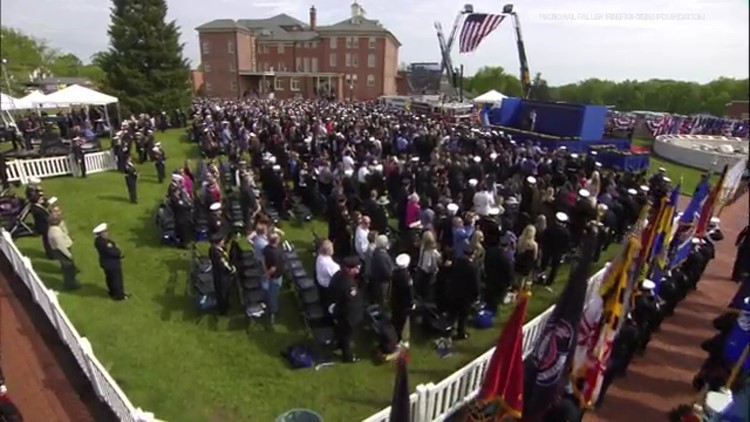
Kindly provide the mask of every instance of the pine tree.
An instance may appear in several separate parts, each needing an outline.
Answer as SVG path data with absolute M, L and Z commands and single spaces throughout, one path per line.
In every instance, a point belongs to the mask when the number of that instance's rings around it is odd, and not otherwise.
M 155 113 L 185 107 L 190 99 L 189 70 L 188 62 L 183 56 L 183 44 L 179 42 L 180 31 L 175 21 L 166 22 L 167 6 L 165 0 L 113 0 L 109 30 L 110 49 L 97 56 L 96 63 L 106 72 L 105 85 L 107 92 L 118 97 L 124 113 Z

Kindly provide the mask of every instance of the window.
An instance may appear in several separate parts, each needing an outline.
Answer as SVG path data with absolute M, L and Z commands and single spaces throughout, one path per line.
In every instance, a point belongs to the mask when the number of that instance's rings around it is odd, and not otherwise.
M 375 85 L 375 76 L 373 75 L 368 75 L 367 78 L 367 86 L 370 87 L 374 87 Z
M 352 48 L 352 41 L 353 37 L 346 37 L 346 48 Z
M 230 54 L 235 54 L 235 50 L 234 43 L 233 41 L 228 41 L 227 46 L 229 55 Z
M 352 65 L 352 57 L 350 53 L 346 53 L 345 58 L 345 67 L 351 67 Z
M 337 37 L 331 37 L 329 43 L 330 41 L 330 48 L 332 49 L 336 49 L 337 47 Z
M 368 54 L 368 67 L 370 68 L 374 68 L 376 65 L 376 58 L 375 54 L 371 53 L 372 54 Z
M 211 83 L 207 83 L 209 82 L 205 83 L 205 87 L 206 91 L 208 94 L 212 93 L 212 87 Z
M 376 38 L 374 37 L 369 37 L 368 44 L 369 49 L 375 49 L 376 47 Z
M 304 66 L 304 71 L 305 73 L 309 73 L 310 71 L 310 59 L 309 57 L 305 57 L 303 60 Z
M 237 90 L 237 81 L 231 81 L 230 84 L 230 89 L 232 92 L 236 92 Z
M 263 54 L 267 54 L 268 52 L 268 45 L 266 44 L 262 44 L 261 47 L 261 53 Z
M 333 68 L 337 67 L 337 57 L 335 53 L 331 53 L 329 56 L 329 66 Z
M 311 60 L 311 72 L 316 73 L 319 71 L 318 68 L 318 59 L 317 57 L 313 57 Z
M 277 47 L 277 50 L 278 54 L 284 54 L 285 50 L 285 47 L 283 43 L 279 43 Z
M 358 58 L 359 58 L 358 54 L 352 54 L 352 67 L 357 68 L 359 64 L 358 62 Z
M 202 51 L 204 55 L 208 55 L 210 52 L 210 43 L 206 41 L 202 42 Z
M 283 80 L 280 78 L 275 78 L 274 83 L 274 87 L 276 91 L 280 91 L 284 89 L 284 87 Z
M 236 70 L 236 65 L 234 63 L 230 63 L 229 68 L 229 69 L 231 73 L 235 73 L 237 69 Z
M 359 37 L 352 37 L 352 48 L 357 49 L 359 48 Z
M 203 65 L 204 71 L 206 73 L 210 73 L 211 71 L 211 65 L 207 63 Z
M 291 78 L 290 81 L 290 90 L 294 91 L 298 91 L 300 90 L 299 81 L 297 78 Z
M 278 65 L 278 71 L 283 72 L 287 71 L 287 68 L 284 62 L 279 62 Z
M 300 57 L 296 57 L 295 60 L 295 71 L 298 72 L 302 72 L 303 67 L 302 64 L 302 58 Z

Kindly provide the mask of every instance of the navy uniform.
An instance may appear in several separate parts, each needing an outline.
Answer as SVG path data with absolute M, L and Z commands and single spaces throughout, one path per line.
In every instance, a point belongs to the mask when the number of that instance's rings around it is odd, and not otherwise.
M 157 142 L 152 149 L 151 157 L 154 162 L 155 167 L 157 175 L 158 182 L 163 183 L 165 176 L 165 163 L 166 157 L 165 153 L 161 147 L 161 143 Z
M 329 287 L 331 293 L 336 339 L 342 351 L 343 361 L 351 363 L 358 361 L 352 350 L 353 337 L 356 329 L 362 322 L 364 315 L 364 310 L 362 296 L 356 280 L 359 264 L 359 257 L 353 256 L 344 259 L 342 267 L 332 278 Z
M 542 234 L 542 259 L 541 266 L 544 271 L 549 267 L 549 272 L 544 282 L 544 286 L 551 286 L 555 281 L 559 267 L 565 254 L 570 251 L 571 241 L 571 235 L 567 225 L 569 219 L 568 215 L 562 212 L 558 212 L 555 216 L 556 222 L 545 230 Z
M 402 336 L 404 328 L 413 305 L 412 279 L 409 273 L 409 266 L 411 259 L 408 254 L 401 254 L 395 258 L 397 268 L 394 270 L 390 286 L 390 308 L 392 312 L 392 322 L 398 337 L 399 341 L 403 340 Z
M 224 245 L 224 239 L 221 235 L 216 235 L 210 239 L 212 244 L 209 250 L 209 257 L 211 261 L 215 294 L 216 294 L 217 310 L 220 315 L 226 315 L 229 310 L 229 295 L 232 278 L 236 271 L 235 267 L 230 262 L 229 255 Z
M 96 236 L 94 244 L 99 256 L 99 264 L 105 274 L 105 280 L 109 295 L 114 300 L 119 301 L 127 299 L 128 297 L 124 290 L 124 285 L 121 262 L 124 257 L 122 253 L 114 242 L 107 236 L 107 224 L 103 223 L 96 227 L 93 232 Z
M 219 236 L 223 238 L 230 234 L 229 225 L 222 214 L 222 208 L 221 203 L 216 202 L 210 205 L 210 210 L 211 212 L 208 217 L 209 227 L 209 236 Z
M 639 329 L 640 337 L 638 343 L 637 352 L 644 353 L 647 346 L 651 339 L 651 335 L 658 324 L 659 312 L 659 308 L 653 293 L 656 286 L 654 282 L 650 280 L 644 280 L 640 286 L 640 290 L 635 296 L 633 310 L 633 318 Z
M 133 203 L 137 203 L 137 187 L 136 182 L 138 177 L 138 173 L 135 167 L 130 158 L 128 158 L 125 167 L 125 180 L 130 202 Z

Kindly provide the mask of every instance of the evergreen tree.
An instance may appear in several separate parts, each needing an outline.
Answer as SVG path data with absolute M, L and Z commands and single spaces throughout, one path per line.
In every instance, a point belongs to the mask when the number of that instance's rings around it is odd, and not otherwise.
M 96 56 L 95 62 L 106 72 L 105 85 L 107 92 L 118 97 L 125 113 L 153 113 L 185 107 L 190 99 L 189 68 L 188 62 L 183 56 L 183 44 L 179 42 L 180 32 L 175 21 L 166 22 L 167 7 L 166 0 L 113 0 L 109 31 L 110 49 Z

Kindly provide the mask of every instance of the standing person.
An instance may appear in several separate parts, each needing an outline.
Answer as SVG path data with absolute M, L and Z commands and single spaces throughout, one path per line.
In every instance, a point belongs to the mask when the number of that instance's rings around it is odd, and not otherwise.
M 737 249 L 737 253 L 733 268 L 731 279 L 734 281 L 739 282 L 742 278 L 744 274 L 750 272 L 750 225 L 746 225 L 744 229 L 740 233 L 735 241 L 735 245 Z
M 45 206 L 43 198 L 40 195 L 31 205 L 30 213 L 32 214 L 34 222 L 34 230 L 41 236 L 46 258 L 48 259 L 54 259 L 48 238 L 49 222 L 49 218 L 50 216 L 48 208 Z M 48 205 L 52 205 L 58 200 L 54 197 L 47 201 Z
M 152 149 L 152 160 L 154 163 L 157 175 L 158 182 L 161 184 L 165 179 L 165 163 L 166 157 L 165 153 L 161 147 L 161 143 L 157 142 Z
M 137 187 L 136 182 L 138 177 L 138 173 L 130 157 L 128 157 L 125 166 L 125 180 L 130 202 L 137 205 Z
M 334 319 L 336 339 L 342 352 L 344 362 L 354 363 L 360 360 L 353 354 L 353 340 L 355 331 L 362 322 L 364 311 L 361 292 L 356 280 L 359 273 L 359 257 L 351 256 L 343 259 L 341 270 L 337 272 L 331 280 L 330 288 L 332 295 L 332 314 Z
M 394 268 L 394 262 L 388 252 L 389 242 L 387 236 L 383 235 L 378 235 L 375 240 L 375 248 L 369 261 L 370 263 L 367 276 L 369 280 L 370 292 L 369 292 L 371 304 L 384 304 L 387 294 Z
M 535 240 L 536 234 L 536 228 L 530 224 L 525 227 L 518 240 L 515 263 L 515 270 L 518 277 L 517 280 L 519 288 L 525 285 L 532 280 L 533 275 L 539 255 L 539 247 Z
M 80 137 L 73 140 L 72 147 L 72 153 L 75 161 L 79 168 L 80 173 L 82 178 L 87 178 L 87 170 L 85 160 L 85 153 L 83 149 L 83 144 L 84 140 Z
M 555 223 L 546 229 L 542 236 L 542 253 L 541 270 L 546 271 L 549 267 L 549 272 L 546 277 L 543 284 L 547 287 L 551 286 L 555 281 L 558 270 L 563 258 L 564 254 L 568 252 L 571 244 L 570 233 L 567 227 L 569 219 L 568 215 L 562 212 L 558 212 L 555 216 Z
M 285 268 L 283 251 L 281 247 L 281 239 L 278 233 L 274 232 L 268 236 L 268 244 L 263 250 L 263 261 L 264 277 L 262 281 L 262 285 L 263 289 L 266 293 L 266 304 L 268 308 L 270 324 L 275 324 L 275 320 L 279 310 L 279 296 L 282 284 Z
M 124 285 L 121 262 L 124 257 L 122 253 L 114 242 L 109 238 L 108 231 L 108 226 L 105 222 L 94 228 L 93 233 L 96 236 L 94 244 L 99 256 L 99 263 L 105 274 L 105 280 L 110 298 L 116 301 L 120 301 L 128 299 L 129 295 L 124 290 Z
M 48 237 L 52 255 L 60 264 L 63 275 L 63 286 L 65 289 L 72 290 L 79 288 L 80 286 L 76 279 L 77 268 L 76 268 L 71 250 L 73 244 L 72 240 L 61 225 L 62 220 L 59 216 L 53 215 L 49 217 L 49 226 Z
M 422 236 L 421 244 L 418 258 L 416 280 L 416 292 L 422 300 L 433 303 L 435 299 L 434 288 L 438 271 L 442 260 L 441 255 L 437 248 L 434 232 L 430 231 L 426 231 Z
M 412 258 L 407 254 L 401 254 L 396 257 L 395 263 L 397 267 L 394 271 L 390 287 L 390 306 L 392 314 L 392 322 L 399 340 L 401 342 L 403 331 L 413 304 L 412 281 L 408 268 Z
M 315 279 L 318 285 L 322 302 L 326 308 L 330 305 L 331 299 L 330 286 L 333 276 L 340 270 L 340 266 L 333 260 L 333 243 L 329 240 L 325 239 L 320 245 L 316 259 L 315 268 Z
M 466 331 L 466 325 L 472 303 L 478 297 L 479 291 L 477 282 L 478 278 L 478 274 L 476 266 L 472 261 L 473 251 L 470 246 L 467 246 L 464 254 L 457 256 L 452 263 L 452 267 L 448 276 L 446 293 L 450 306 L 450 313 L 456 321 L 457 331 L 454 338 L 457 340 L 463 340 L 469 337 Z
M 219 315 L 227 315 L 229 308 L 229 295 L 232 277 L 236 271 L 235 267 L 230 262 L 229 255 L 225 247 L 225 238 L 220 235 L 217 235 L 211 238 L 211 246 L 209 250 L 209 257 L 211 261 L 215 295 L 216 293 L 217 309 Z

